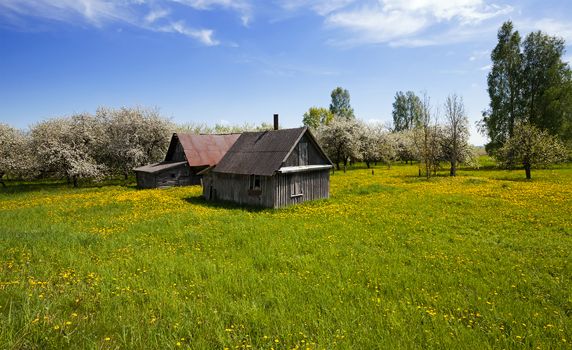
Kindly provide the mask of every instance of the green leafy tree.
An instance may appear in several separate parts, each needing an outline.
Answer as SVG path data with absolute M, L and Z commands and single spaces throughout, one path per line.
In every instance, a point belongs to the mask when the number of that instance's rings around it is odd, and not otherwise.
M 566 149 L 556 136 L 550 135 L 546 130 L 542 130 L 528 123 L 516 124 L 513 136 L 506 141 L 502 148 L 499 149 L 496 156 L 498 161 L 503 165 L 507 167 L 511 167 L 520 162 L 524 168 L 527 179 L 531 179 L 531 168 L 542 167 L 565 160 L 567 155 Z
M 394 126 L 392 131 L 398 132 L 406 130 L 410 130 L 420 125 L 422 109 L 422 104 L 420 98 L 411 91 L 404 93 L 400 91 L 395 94 L 395 100 L 393 104 L 393 109 L 392 113 Z
M 355 119 L 354 111 L 350 103 L 350 95 L 348 90 L 341 87 L 336 87 L 331 93 L 331 103 L 329 107 L 330 112 L 334 115 L 335 118 L 340 118 L 348 120 Z
M 497 33 L 498 42 L 491 55 L 492 67 L 488 75 L 488 92 L 490 99 L 490 108 L 483 114 L 482 129 L 491 140 L 486 146 L 487 151 L 494 151 L 502 146 L 506 140 L 512 136 L 514 125 L 521 120 L 523 115 L 522 106 L 522 55 L 520 49 L 521 38 L 518 31 L 514 31 L 512 22 L 506 21 Z
M 559 135 L 562 139 L 569 140 L 572 136 L 569 129 L 572 116 L 572 83 L 570 67 L 562 59 L 565 49 L 565 43 L 563 39 L 547 35 L 538 31 L 528 34 L 523 43 L 523 84 L 524 110 L 529 122 L 539 128 L 548 130 L 552 135 Z
M 303 118 L 303 124 L 315 130 L 322 125 L 328 125 L 332 120 L 334 116 L 332 112 L 325 108 L 319 107 L 311 107 L 308 111 L 304 113 Z
M 514 30 L 511 22 L 505 22 L 498 33 L 498 42 L 491 55 L 493 65 L 488 77 L 488 89 L 490 100 L 490 108 L 484 112 L 480 129 L 491 139 L 486 151 L 493 152 L 501 147 L 507 139 L 511 137 L 516 124 L 522 122 L 529 123 L 558 136 L 567 143 L 572 144 L 572 73 L 568 64 L 562 61 L 565 50 L 565 43 L 563 39 L 547 35 L 539 31 L 528 34 L 522 44 L 518 32 Z

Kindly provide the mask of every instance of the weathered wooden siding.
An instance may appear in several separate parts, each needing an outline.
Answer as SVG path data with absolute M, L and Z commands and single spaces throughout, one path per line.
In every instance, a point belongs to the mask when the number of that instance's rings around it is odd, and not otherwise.
M 156 178 L 154 174 L 147 173 L 141 172 L 136 172 L 137 187 L 145 189 L 151 188 L 155 188 L 156 186 Z
M 329 170 L 322 170 L 318 171 L 314 171 L 297 173 L 279 174 L 274 175 L 275 194 L 273 206 L 274 208 L 278 208 L 311 200 L 329 198 L 329 175 L 330 177 Z M 297 175 L 300 185 L 301 195 L 292 195 L 292 183 Z
M 173 168 L 167 169 L 154 173 L 136 172 L 137 184 L 138 188 L 164 188 L 176 186 L 186 186 L 191 185 L 193 180 L 200 184 L 200 180 L 194 180 L 190 170 L 187 164 L 181 164 L 183 165 Z
M 273 207 L 274 199 L 273 193 L 274 189 L 272 177 L 260 176 L 260 190 L 250 190 L 250 176 L 246 175 L 215 173 L 211 173 L 203 178 L 203 195 L 209 200 L 234 202 L 243 205 L 266 207 Z
M 172 159 L 166 159 L 167 161 L 171 161 L 175 162 L 180 161 L 187 161 L 182 144 L 178 141 L 176 144 L 175 150 L 172 156 L 170 158 Z
M 322 165 L 329 164 L 327 160 L 323 158 L 321 154 L 316 147 L 316 145 L 305 135 L 304 135 L 294 149 L 284 164 L 284 166 L 297 166 L 302 165 L 299 161 L 300 158 L 299 153 L 299 143 L 303 142 L 308 144 L 308 164 L 303 165 Z

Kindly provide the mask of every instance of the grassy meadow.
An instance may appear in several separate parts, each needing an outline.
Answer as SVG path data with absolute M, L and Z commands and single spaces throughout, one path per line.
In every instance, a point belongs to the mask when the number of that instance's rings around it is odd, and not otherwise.
M 524 170 L 461 169 L 457 178 L 446 177 L 447 171 L 429 180 L 417 177 L 417 165 L 396 165 L 390 169 L 377 165 L 374 175 L 363 166 L 331 176 L 331 198 L 279 210 L 246 209 L 228 205 L 212 205 L 201 200 L 199 186 L 161 190 L 145 190 L 113 185 L 72 189 L 65 185 L 21 185 L 0 189 L 0 349 L 122 348 L 193 349 L 299 349 L 456 348 L 471 349 L 504 348 L 554 349 L 572 348 L 572 166 L 532 171 L 533 181 L 524 181 Z

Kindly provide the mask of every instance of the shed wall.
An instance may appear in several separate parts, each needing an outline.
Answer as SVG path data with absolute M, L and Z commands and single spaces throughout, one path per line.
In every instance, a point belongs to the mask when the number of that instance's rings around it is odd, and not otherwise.
M 183 165 L 173 168 L 167 169 L 153 173 L 137 172 L 136 175 L 138 188 L 164 188 L 176 186 L 186 186 L 191 185 L 193 180 L 200 183 L 200 179 L 193 179 L 198 175 L 192 176 L 191 171 L 187 164 L 181 164 Z
M 154 174 L 147 173 L 141 172 L 136 172 L 135 175 L 136 173 L 137 186 L 140 188 L 146 189 L 151 188 L 155 188 L 156 186 L 156 179 Z
M 165 159 L 168 161 L 174 161 L 172 162 L 179 161 L 186 161 L 187 159 L 182 145 L 181 142 L 177 141 L 176 145 L 175 150 L 170 159 Z
M 274 176 L 275 186 L 274 208 L 278 208 L 311 200 L 329 198 L 329 194 L 330 184 L 329 180 L 330 174 L 328 169 L 316 171 L 284 174 L 279 173 Z M 297 179 L 299 182 L 299 187 L 302 195 L 292 194 L 293 181 Z
M 274 199 L 273 191 L 274 189 L 274 182 L 272 177 L 260 176 L 260 190 L 250 190 L 250 175 L 215 173 L 210 173 L 203 178 L 203 195 L 207 200 L 226 201 L 237 203 L 243 205 L 266 207 L 273 207 Z
M 287 159 L 283 166 L 287 166 L 314 165 L 325 165 L 330 163 L 321 155 L 316 146 L 310 139 L 310 138 L 304 135 L 296 146 L 290 155 Z M 299 147 L 300 142 L 308 143 L 308 164 L 300 164 Z

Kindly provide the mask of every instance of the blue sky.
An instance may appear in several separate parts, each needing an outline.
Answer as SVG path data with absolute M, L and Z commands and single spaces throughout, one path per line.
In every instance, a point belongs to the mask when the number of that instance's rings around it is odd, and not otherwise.
M 522 34 L 539 29 L 572 42 L 571 1 L 437 0 L 265 0 L 0 0 L 0 121 L 21 128 L 50 117 L 95 111 L 98 106 L 133 106 L 158 107 L 163 114 L 177 122 L 229 123 L 233 124 L 271 122 L 273 113 L 280 113 L 283 127 L 294 127 L 301 124 L 302 114 L 311 106 L 328 106 L 332 89 L 339 85 L 349 90 L 357 117 L 367 121 L 390 121 L 395 91 L 426 91 L 437 108 L 449 93 L 463 95 L 471 124 L 480 118 L 481 111 L 487 107 L 486 77 L 490 63 L 490 52 L 496 41 L 496 33 L 503 21 L 511 19 Z M 481 144 L 485 141 L 473 128 L 472 143 Z M 572 57 L 568 51 L 566 61 Z

